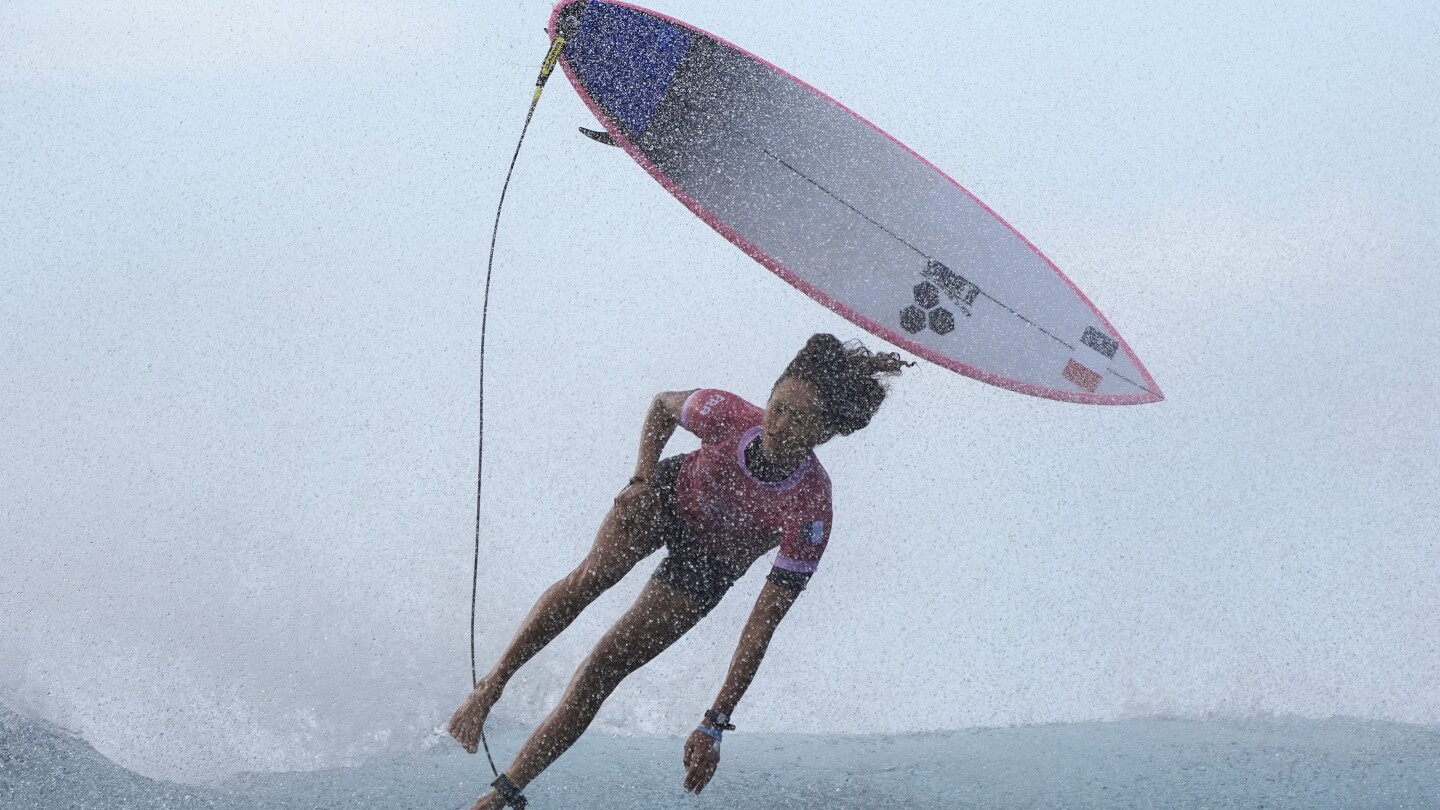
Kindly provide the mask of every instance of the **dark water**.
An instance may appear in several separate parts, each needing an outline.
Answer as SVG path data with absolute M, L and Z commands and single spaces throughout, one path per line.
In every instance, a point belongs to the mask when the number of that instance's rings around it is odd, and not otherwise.
M 703 797 L 691 797 L 681 791 L 680 739 L 587 736 L 527 791 L 534 809 L 583 807 L 604 810 L 674 808 L 1292 808 L 1308 810 L 1372 808 L 1440 808 L 1440 728 L 1363 721 L 1279 719 L 1258 720 L 1145 720 L 870 737 L 731 734 L 721 769 Z M 0 806 L 7 808 L 379 808 L 465 808 L 484 787 L 485 762 L 444 744 L 404 758 L 349 768 L 299 773 L 246 774 L 214 785 L 190 786 L 151 780 L 109 762 L 86 743 L 54 727 L 8 712 L 0 714 Z M 498 751 L 512 752 L 519 737 L 503 735 L 492 742 Z

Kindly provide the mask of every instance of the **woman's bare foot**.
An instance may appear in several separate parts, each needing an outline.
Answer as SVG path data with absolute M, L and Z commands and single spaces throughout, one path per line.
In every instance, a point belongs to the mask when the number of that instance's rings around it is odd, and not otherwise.
M 474 754 L 478 749 L 480 735 L 491 708 L 503 692 L 503 684 L 492 684 L 492 679 L 487 677 L 481 680 L 453 714 L 448 723 L 447 729 L 451 736 L 469 753 Z

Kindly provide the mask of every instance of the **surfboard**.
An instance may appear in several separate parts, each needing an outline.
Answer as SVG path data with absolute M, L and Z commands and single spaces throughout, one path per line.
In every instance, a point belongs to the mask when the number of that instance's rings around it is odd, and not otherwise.
M 792 285 L 856 325 L 920 357 L 978 380 L 1022 393 L 1069 402 L 1118 405 L 1157 402 L 1164 397 L 1151 375 L 1105 316 L 1039 249 L 947 174 L 839 102 L 774 65 L 718 37 L 665 15 L 614 0 L 562 0 L 553 10 L 548 31 L 566 38 L 558 64 L 612 139 L 673 196 L 726 239 Z

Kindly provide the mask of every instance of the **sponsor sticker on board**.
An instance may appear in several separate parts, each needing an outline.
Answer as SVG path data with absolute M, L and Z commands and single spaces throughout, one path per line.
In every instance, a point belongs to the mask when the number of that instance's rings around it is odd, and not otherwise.
M 1093 393 L 1097 390 L 1102 380 L 1102 376 L 1098 373 L 1071 359 L 1064 368 L 1063 373 L 1065 378 L 1082 388 Z
M 1118 349 L 1118 342 L 1104 333 L 1092 327 L 1087 327 L 1081 339 L 1082 343 L 1108 359 L 1113 359 Z

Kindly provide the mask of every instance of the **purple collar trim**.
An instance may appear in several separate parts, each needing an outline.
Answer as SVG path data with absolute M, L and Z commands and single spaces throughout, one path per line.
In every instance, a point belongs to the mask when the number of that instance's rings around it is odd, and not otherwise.
M 784 491 L 795 487 L 810 469 L 816 459 L 812 451 L 802 462 L 786 479 L 776 482 L 766 482 L 756 477 L 749 469 L 745 459 L 745 450 L 750 444 L 761 432 L 763 425 L 758 425 L 743 433 L 737 447 L 736 456 L 738 464 L 748 478 L 759 487 L 771 491 Z

